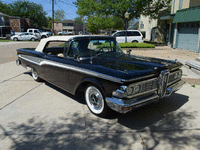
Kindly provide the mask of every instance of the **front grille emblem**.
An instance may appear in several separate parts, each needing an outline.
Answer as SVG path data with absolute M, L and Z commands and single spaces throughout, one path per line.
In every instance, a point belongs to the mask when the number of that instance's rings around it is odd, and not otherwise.
M 160 98 L 163 98 L 165 95 L 167 87 L 167 85 L 169 77 L 169 71 L 165 70 L 163 71 L 161 71 L 161 72 L 158 79 L 158 94 Z

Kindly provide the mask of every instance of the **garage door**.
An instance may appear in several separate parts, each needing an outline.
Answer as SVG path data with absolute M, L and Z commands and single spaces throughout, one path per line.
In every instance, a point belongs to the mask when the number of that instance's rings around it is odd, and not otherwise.
M 177 48 L 198 52 L 198 24 L 196 23 L 182 23 L 178 25 L 178 31 L 177 44 Z

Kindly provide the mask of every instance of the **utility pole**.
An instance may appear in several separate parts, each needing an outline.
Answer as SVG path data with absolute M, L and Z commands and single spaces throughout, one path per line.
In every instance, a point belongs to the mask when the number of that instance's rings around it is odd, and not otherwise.
M 54 0 L 52 0 L 52 27 L 53 37 L 54 35 Z

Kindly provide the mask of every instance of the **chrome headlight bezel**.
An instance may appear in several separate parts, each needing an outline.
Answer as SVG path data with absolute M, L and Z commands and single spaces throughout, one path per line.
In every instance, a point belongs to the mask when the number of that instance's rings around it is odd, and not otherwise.
M 123 86 L 121 86 L 116 90 L 112 92 L 112 96 L 120 98 L 125 98 L 126 96 L 127 86 L 121 85 Z

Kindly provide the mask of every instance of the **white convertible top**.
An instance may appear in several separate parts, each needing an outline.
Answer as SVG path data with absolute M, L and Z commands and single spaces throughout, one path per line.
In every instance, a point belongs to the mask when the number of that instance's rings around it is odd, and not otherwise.
M 70 41 L 68 40 L 74 37 L 77 37 L 75 36 L 52 36 L 47 38 L 41 39 L 41 40 L 39 44 L 35 50 L 35 51 L 42 52 L 44 47 L 45 46 L 47 42 L 52 41 Z
M 52 36 L 47 38 L 41 39 L 40 43 L 39 44 L 35 50 L 35 51 L 42 52 L 44 47 L 45 46 L 47 42 L 52 41 L 69 41 L 69 39 L 76 37 L 82 37 L 91 36 L 91 35 L 73 35 L 71 36 Z M 96 36 L 100 36 L 98 35 L 96 35 Z M 94 36 L 93 34 L 92 37 L 93 36 Z

